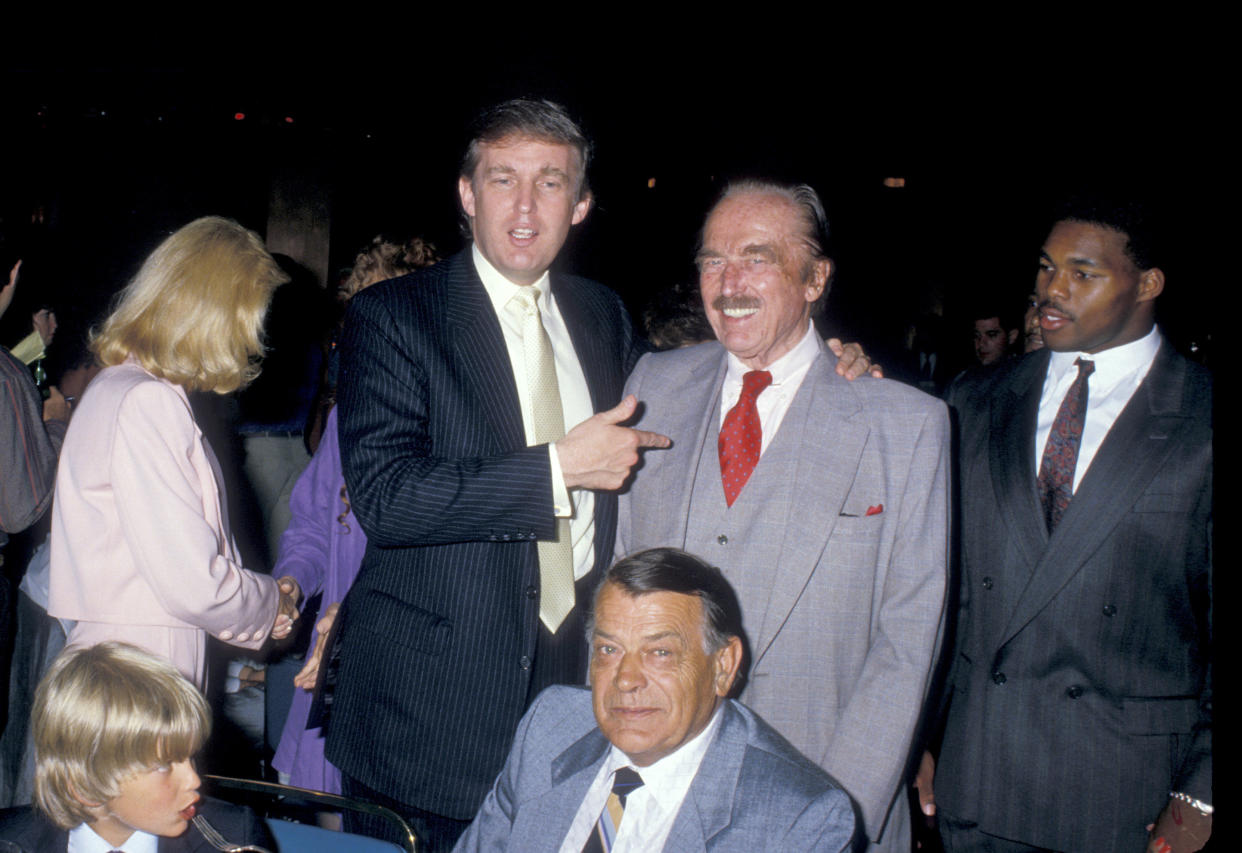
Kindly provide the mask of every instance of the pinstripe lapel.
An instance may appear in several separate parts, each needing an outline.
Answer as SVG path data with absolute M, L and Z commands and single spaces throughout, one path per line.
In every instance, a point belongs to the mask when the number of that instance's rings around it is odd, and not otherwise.
M 988 439 L 989 463 L 997 505 L 1008 528 L 1008 535 L 1021 549 L 1024 567 L 1034 567 L 1047 547 L 1048 536 L 1036 488 L 1033 449 L 1039 400 L 1050 354 L 1046 350 L 1021 364 L 1001 391 L 992 396 Z
M 1100 547 L 1151 482 L 1182 438 L 1182 433 L 1193 425 L 1192 413 L 1184 410 L 1185 363 L 1174 356 L 1166 342 L 1159 352 L 1149 374 L 1108 432 L 1010 617 L 1003 634 L 1002 645 L 1014 636 L 1040 612 Z
M 756 666 L 776 636 L 813 573 L 820 564 L 856 476 L 869 433 L 866 423 L 855 420 L 863 410 L 856 391 L 835 373 L 834 364 L 821 341 L 819 357 L 812 364 L 773 442 L 795 441 L 800 449 L 798 470 L 793 489 L 771 595 L 753 651 Z M 850 571 L 860 568 L 874 572 L 874 565 L 862 566 L 833 566 L 834 570 Z
M 472 262 L 470 249 L 466 249 L 447 261 L 446 316 L 451 327 L 454 356 L 469 378 L 466 387 L 486 389 L 499 400 L 499 404 L 483 406 L 485 416 L 504 448 L 519 448 L 527 445 L 513 370 L 498 318 Z
M 600 329 L 597 315 L 584 298 L 585 294 L 566 277 L 553 274 L 550 278 L 553 295 L 569 334 L 589 389 L 593 411 L 598 412 L 612 407 L 609 396 L 619 396 L 620 365 L 609 364 L 610 355 L 606 343 L 615 337 L 614 331 Z M 575 425 L 566 424 L 567 429 Z

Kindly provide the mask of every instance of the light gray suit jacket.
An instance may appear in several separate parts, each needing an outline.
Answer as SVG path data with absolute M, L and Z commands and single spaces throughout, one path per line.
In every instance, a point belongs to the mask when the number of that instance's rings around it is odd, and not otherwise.
M 947 411 L 941 402 L 898 382 L 862 377 L 851 383 L 835 374 L 835 358 L 822 346 L 781 425 L 737 502 L 715 518 L 698 510 L 722 491 L 715 449 L 720 427 L 720 392 L 726 369 L 726 352 L 715 342 L 641 358 L 626 386 L 645 407 L 638 426 L 671 436 L 672 449 L 647 453 L 630 491 L 621 497 L 618 554 L 656 546 L 684 547 L 720 567 L 738 591 L 753 659 L 750 681 L 740 697 L 800 750 L 841 782 L 861 807 L 869 838 L 879 840 L 891 813 L 897 815 L 884 840 L 889 850 L 908 843 L 908 822 L 901 784 L 943 625 L 947 562 L 949 435 Z M 748 490 L 764 500 L 747 503 Z
M 678 852 L 759 850 L 846 851 L 854 835 L 854 817 L 848 797 L 834 781 L 743 705 L 730 700 L 723 707 L 723 719 L 678 812 L 664 849 Z M 589 690 L 555 685 L 540 694 L 521 722 L 507 762 L 470 827 L 457 844 L 455 851 L 513 850 L 527 853 L 558 850 L 611 746 L 595 722 Z

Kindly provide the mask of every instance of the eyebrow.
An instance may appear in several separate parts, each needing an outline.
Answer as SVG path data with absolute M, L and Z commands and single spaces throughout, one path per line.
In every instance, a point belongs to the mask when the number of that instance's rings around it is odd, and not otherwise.
M 1067 265 L 1082 266 L 1087 266 L 1095 268 L 1101 267 L 1100 263 L 1092 258 L 1082 257 L 1071 257 L 1066 259 Z M 1051 262 L 1055 263 L 1045 250 L 1041 250 L 1040 257 Z
M 681 634 L 676 631 L 670 629 L 641 637 L 641 641 L 645 643 L 654 642 L 672 637 L 673 638 L 684 641 Z M 616 642 L 617 638 L 604 631 L 597 629 L 595 631 L 595 638 L 609 641 Z

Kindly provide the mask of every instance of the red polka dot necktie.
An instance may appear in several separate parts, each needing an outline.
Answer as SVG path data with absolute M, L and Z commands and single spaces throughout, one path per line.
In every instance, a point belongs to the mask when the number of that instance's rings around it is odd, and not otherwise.
M 1088 402 L 1088 378 L 1094 369 L 1094 362 L 1079 359 L 1075 362 L 1080 372 L 1066 394 L 1057 412 L 1044 449 L 1038 474 L 1038 484 L 1048 532 L 1052 532 L 1060 521 L 1072 498 L 1074 476 Z
M 743 375 L 743 387 L 737 403 L 726 415 L 719 435 L 718 448 L 723 486 L 727 504 L 731 507 L 749 478 L 760 457 L 762 432 L 756 401 L 757 396 L 773 382 L 769 371 L 750 371 Z

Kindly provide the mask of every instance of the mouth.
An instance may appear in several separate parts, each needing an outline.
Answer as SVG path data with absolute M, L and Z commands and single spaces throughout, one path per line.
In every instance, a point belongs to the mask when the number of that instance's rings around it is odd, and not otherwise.
M 1072 316 L 1066 312 L 1046 304 L 1040 306 L 1039 313 L 1039 325 L 1042 330 L 1047 331 L 1054 331 L 1061 328 L 1072 321 Z
M 538 233 L 535 229 L 522 227 L 510 229 L 508 233 L 512 240 L 520 244 L 528 243 L 534 240 Z
M 721 296 L 713 301 L 712 308 L 731 319 L 743 319 L 758 313 L 761 306 L 756 300 L 747 298 L 728 298 Z
M 196 807 L 198 800 L 196 800 L 179 812 L 180 816 L 185 820 L 188 821 L 194 818 L 197 812 Z

